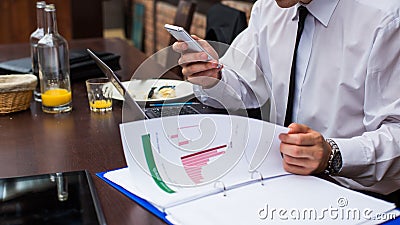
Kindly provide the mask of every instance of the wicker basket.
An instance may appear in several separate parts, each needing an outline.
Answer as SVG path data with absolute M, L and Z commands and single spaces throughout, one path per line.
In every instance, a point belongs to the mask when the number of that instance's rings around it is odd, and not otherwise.
M 28 109 L 30 105 L 30 101 L 32 100 L 33 91 L 36 87 L 37 83 L 37 77 L 31 74 L 26 74 L 22 75 L 0 75 L 0 114 L 5 114 L 14 112 Z

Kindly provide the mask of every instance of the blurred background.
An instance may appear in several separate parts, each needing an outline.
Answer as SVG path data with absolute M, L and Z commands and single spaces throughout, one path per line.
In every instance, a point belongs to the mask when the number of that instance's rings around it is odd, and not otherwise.
M 117 37 L 122 38 L 127 40 L 136 47 L 148 55 L 150 55 L 156 51 L 169 45 L 171 40 L 168 32 L 163 29 L 163 24 L 168 23 L 175 24 L 180 22 L 183 24 L 189 21 L 190 23 L 187 27 L 190 32 L 204 38 L 206 34 L 207 18 L 208 10 L 215 4 L 222 4 L 245 13 L 247 20 L 255 0 L 228 1 L 222 0 L 84 0 L 48 0 L 45 2 L 55 4 L 57 11 L 57 18 L 59 31 L 67 40 L 83 38 L 106 37 L 104 38 Z M 36 29 L 36 21 L 35 0 L 0 0 L 0 7 L 0 44 L 28 42 L 30 33 Z M 190 11 L 187 7 L 194 6 L 194 11 Z M 180 8 L 179 5 L 183 2 L 187 4 Z

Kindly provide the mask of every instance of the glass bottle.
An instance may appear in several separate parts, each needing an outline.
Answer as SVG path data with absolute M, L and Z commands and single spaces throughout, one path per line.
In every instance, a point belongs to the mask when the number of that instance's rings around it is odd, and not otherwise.
M 30 35 L 30 40 L 31 60 L 31 64 L 32 72 L 35 76 L 39 77 L 38 71 L 37 46 L 39 41 L 44 35 L 44 29 L 45 15 L 44 10 L 46 5 L 46 1 L 38 1 L 36 4 L 37 25 L 37 29 Z M 37 87 L 34 91 L 34 97 L 35 101 L 41 102 L 40 90 L 40 86 L 39 81 Z
M 39 73 L 42 102 L 42 111 L 49 113 L 55 113 L 68 112 L 72 110 L 72 100 L 70 80 L 69 50 L 67 41 L 59 34 L 57 29 L 56 10 L 54 4 L 50 4 L 45 6 L 45 12 L 46 18 L 45 23 L 46 27 L 44 36 L 38 43 L 38 51 Z

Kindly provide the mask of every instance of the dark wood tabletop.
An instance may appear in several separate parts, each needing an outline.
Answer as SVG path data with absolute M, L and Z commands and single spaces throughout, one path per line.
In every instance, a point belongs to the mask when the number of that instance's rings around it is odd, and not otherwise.
M 111 225 L 165 224 L 162 221 L 98 178 L 95 173 L 126 167 L 120 136 L 119 125 L 121 123 L 122 105 L 121 101 L 114 101 L 112 112 L 103 114 L 92 113 L 89 109 L 86 90 L 84 81 L 72 82 L 73 112 L 62 114 L 47 114 L 42 112 L 40 103 L 32 101 L 28 110 L 0 116 L 0 177 L 8 177 L 81 170 L 88 170 L 93 179 L 107 223 Z M 145 55 L 122 39 L 90 39 L 70 41 L 70 49 L 80 49 L 91 48 L 92 50 L 112 52 L 121 56 L 120 63 L 122 69 L 117 73 L 125 80 L 129 80 L 137 67 L 146 59 Z M 11 45 L 0 45 L 0 62 L 29 56 L 29 44 L 13 44 Z

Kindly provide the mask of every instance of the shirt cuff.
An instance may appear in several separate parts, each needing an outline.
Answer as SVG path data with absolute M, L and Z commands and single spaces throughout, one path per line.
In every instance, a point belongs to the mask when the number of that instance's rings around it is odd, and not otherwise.
M 206 89 L 202 88 L 202 91 L 206 94 L 210 96 L 222 96 L 225 92 L 226 85 L 224 77 L 222 77 L 220 81 L 215 85 L 213 87 L 209 88 Z
M 195 85 L 193 89 L 196 97 L 201 100 L 204 104 L 219 108 L 235 109 L 244 108 L 240 95 L 240 83 L 238 78 L 236 74 L 235 74 L 229 70 L 222 69 L 222 73 L 221 80 L 217 84 L 210 88 L 206 89 L 202 88 L 201 86 Z
M 362 144 L 357 138 L 346 139 L 336 138 L 332 138 L 338 146 L 342 157 L 342 167 L 338 175 L 341 176 L 350 178 L 355 177 L 365 176 L 368 171 L 368 165 L 370 165 L 371 159 L 371 153 Z
M 224 91 L 223 88 L 224 90 L 225 85 L 224 85 L 222 80 L 221 79 L 216 85 L 211 88 L 207 89 L 203 89 L 201 86 L 197 85 L 193 85 L 193 88 L 195 96 L 198 99 L 203 103 L 210 106 L 218 108 L 223 108 L 223 106 L 217 101 L 215 101 L 213 96 L 221 96 Z

